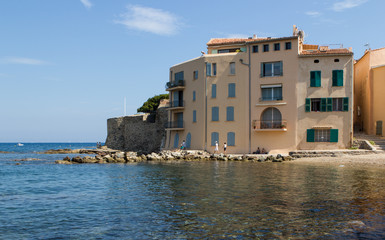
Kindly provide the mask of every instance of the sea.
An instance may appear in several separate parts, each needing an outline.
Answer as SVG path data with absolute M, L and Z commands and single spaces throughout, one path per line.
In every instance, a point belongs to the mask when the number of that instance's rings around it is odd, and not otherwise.
M 0 239 L 385 239 L 385 169 L 367 166 L 351 166 L 288 162 L 277 163 L 200 161 L 153 162 L 122 164 L 89 164 L 65 165 L 55 164 L 55 160 L 62 159 L 69 154 L 41 154 L 44 150 L 70 148 L 95 148 L 97 143 L 24 143 L 23 147 L 15 143 L 0 143 L 0 150 L 8 153 L 0 153 Z

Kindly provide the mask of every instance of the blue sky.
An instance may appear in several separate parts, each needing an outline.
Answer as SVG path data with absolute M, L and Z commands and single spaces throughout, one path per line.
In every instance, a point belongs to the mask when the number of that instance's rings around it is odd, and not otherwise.
M 210 38 L 248 37 L 254 34 L 260 37 L 278 37 L 291 36 L 293 23 L 306 32 L 306 44 L 341 44 L 345 47 L 352 47 L 357 60 L 364 52 L 367 42 L 372 49 L 385 47 L 385 28 L 383 14 L 385 0 L 329 0 L 315 1 L 293 0 L 264 1 L 254 0 L 222 1 L 215 0 L 176 1 L 84 0 L 3 0 L 0 4 L 0 31 L 1 35 L 0 66 L 0 142 L 71 142 L 104 141 L 107 133 L 106 119 L 123 115 L 124 97 L 127 98 L 127 114 L 135 114 L 137 108 L 148 98 L 165 92 L 165 84 L 168 80 L 170 66 L 183 61 L 200 56 Z

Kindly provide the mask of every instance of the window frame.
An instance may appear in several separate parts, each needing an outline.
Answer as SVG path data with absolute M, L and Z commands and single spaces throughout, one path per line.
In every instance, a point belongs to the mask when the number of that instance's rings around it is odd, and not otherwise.
M 229 75 L 235 75 L 236 73 L 236 66 L 235 62 L 230 62 L 229 65 Z
M 269 52 L 269 44 L 264 44 L 263 47 L 263 52 Z
M 272 77 L 283 76 L 283 61 L 277 61 L 273 62 L 261 62 L 261 77 Z M 269 66 L 267 65 L 271 64 L 271 75 L 267 75 L 265 70 L 266 70 L 267 67 L 264 66 Z M 275 71 L 276 64 L 278 67 L 279 65 L 279 73 L 276 74 Z
M 280 43 L 274 43 L 274 51 L 280 51 Z
M 252 49 L 253 53 L 258 53 L 259 51 L 259 45 L 255 45 L 251 47 L 253 48 Z
M 291 50 L 292 48 L 292 42 L 285 42 L 285 50 Z
M 279 101 L 283 100 L 282 84 L 276 84 L 272 85 L 262 85 L 260 86 L 261 92 L 261 101 Z M 264 93 L 263 89 L 271 89 L 271 99 L 265 98 L 264 97 Z M 280 87 L 280 98 L 279 96 L 277 97 L 274 96 L 274 89 L 279 89 Z

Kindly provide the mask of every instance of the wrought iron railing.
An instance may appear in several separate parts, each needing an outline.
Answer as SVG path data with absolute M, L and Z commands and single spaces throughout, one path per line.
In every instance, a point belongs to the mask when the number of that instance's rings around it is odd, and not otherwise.
M 166 89 L 171 88 L 182 86 L 185 86 L 185 80 L 175 80 L 177 81 L 167 82 L 165 87 Z
M 184 121 L 170 121 L 172 122 L 168 122 L 165 124 L 165 128 L 184 128 Z
M 287 129 L 287 121 L 285 120 L 254 120 L 253 123 L 253 128 L 256 129 L 283 129 L 283 130 Z
M 281 101 L 282 100 L 282 96 L 280 97 L 262 97 L 258 100 L 263 101 Z

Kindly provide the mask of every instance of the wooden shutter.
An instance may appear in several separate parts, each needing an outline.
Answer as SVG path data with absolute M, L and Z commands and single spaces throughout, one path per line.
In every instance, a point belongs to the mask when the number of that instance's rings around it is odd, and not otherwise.
M 227 145 L 230 146 L 235 146 L 235 133 L 233 132 L 228 132 L 227 135 Z
M 338 129 L 330 129 L 330 142 L 338 142 Z
M 321 98 L 321 107 L 320 111 L 322 112 L 326 112 L 327 108 L 327 98 Z
M 261 78 L 264 77 L 264 63 L 261 63 L 261 67 L 260 71 L 261 69 L 260 76 Z
M 216 94 L 217 90 L 216 92 L 217 88 L 216 90 L 216 84 L 212 84 L 212 96 L 210 97 L 215 98 L 216 98 Z
M 193 122 L 196 122 L 196 110 L 193 110 Z
M 235 97 L 235 83 L 229 83 L 228 86 L 228 97 Z
M 283 62 L 281 62 L 283 61 L 279 62 L 280 66 L 280 76 L 283 76 Z
M 206 63 L 206 76 L 211 76 L 211 63 Z
M 234 107 L 227 107 L 226 112 L 227 112 L 226 116 L 227 114 L 226 120 L 229 121 L 234 121 Z
M 211 146 L 215 146 L 215 142 L 218 141 L 219 141 L 219 133 L 217 132 L 212 132 L 211 135 Z
M 314 129 L 307 129 L 307 142 L 314 142 L 314 134 L 315 136 L 314 132 Z
M 327 111 L 329 112 L 333 110 L 333 98 L 327 98 Z
M 349 111 L 349 99 L 350 98 L 347 97 L 343 98 L 343 111 Z
M 311 99 L 310 98 L 306 98 L 305 103 L 305 112 L 310 112 L 311 110 Z
M 219 107 L 212 107 L 212 121 L 219 121 Z
M 343 70 L 333 70 L 332 79 L 332 86 L 343 86 Z

